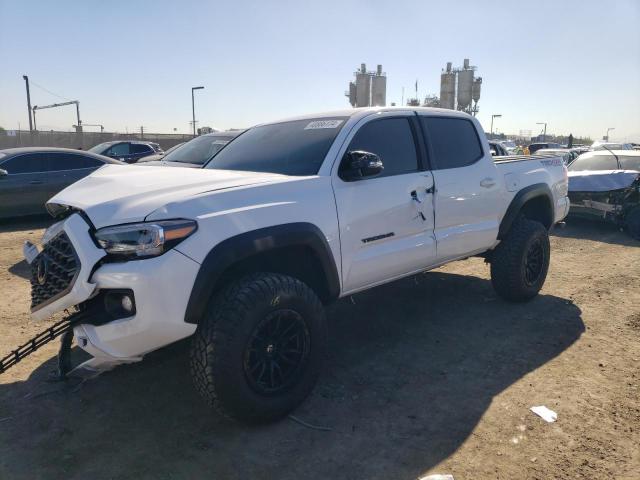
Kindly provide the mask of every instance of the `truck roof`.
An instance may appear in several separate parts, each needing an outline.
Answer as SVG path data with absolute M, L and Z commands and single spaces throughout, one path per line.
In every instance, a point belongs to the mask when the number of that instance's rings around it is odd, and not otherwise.
M 428 107 L 396 106 L 394 107 L 369 107 L 355 108 L 315 113 L 308 114 L 281 119 L 260 124 L 264 125 L 301 120 L 325 118 L 332 118 L 341 117 L 354 118 L 363 117 L 376 112 L 408 111 L 423 112 L 446 114 L 448 116 L 452 116 L 464 118 L 471 118 L 469 114 L 453 110 Z

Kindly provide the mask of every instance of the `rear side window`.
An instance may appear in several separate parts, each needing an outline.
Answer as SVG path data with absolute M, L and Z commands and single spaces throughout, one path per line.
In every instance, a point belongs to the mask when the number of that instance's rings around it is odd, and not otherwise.
M 426 132 L 434 154 L 433 169 L 447 169 L 464 167 L 473 164 L 483 156 L 483 151 L 475 128 L 472 122 L 465 119 L 441 117 L 421 117 L 421 122 Z
M 5 169 L 10 174 L 19 174 L 43 172 L 49 171 L 48 153 L 39 153 L 37 154 L 31 154 L 19 155 L 6 161 L 0 165 L 0 168 Z
M 83 157 L 78 155 L 74 155 L 62 153 L 54 153 L 50 155 L 51 166 L 51 170 L 55 171 L 70 170 L 79 169 L 84 168 L 84 164 Z
M 377 154 L 383 162 L 384 170 L 377 178 L 414 172 L 419 169 L 415 143 L 408 118 L 391 118 L 371 121 L 360 128 L 350 143 L 348 150 L 360 150 Z
M 142 144 L 131 144 L 131 153 L 134 154 L 147 153 L 151 153 L 153 150 L 148 145 Z
M 615 170 L 619 168 L 616 159 L 613 155 L 592 155 L 590 156 L 582 156 L 573 161 L 568 168 L 569 171 L 586 171 L 609 170 Z

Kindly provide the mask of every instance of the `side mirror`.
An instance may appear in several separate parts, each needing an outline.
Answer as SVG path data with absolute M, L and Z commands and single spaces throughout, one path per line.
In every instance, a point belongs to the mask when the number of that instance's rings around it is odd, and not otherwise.
M 339 174 L 342 179 L 346 181 L 356 181 L 361 179 L 378 175 L 384 170 L 383 162 L 378 155 L 370 152 L 354 150 L 346 152 L 341 164 Z
M 4 169 L 0 169 L 0 177 L 4 177 L 8 175 L 8 171 Z

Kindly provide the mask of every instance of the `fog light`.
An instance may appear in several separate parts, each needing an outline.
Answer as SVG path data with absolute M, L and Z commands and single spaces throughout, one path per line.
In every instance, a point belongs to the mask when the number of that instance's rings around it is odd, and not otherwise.
M 116 319 L 135 315 L 136 311 L 135 299 L 133 291 L 129 289 L 104 290 L 104 304 L 106 312 L 113 318 Z
M 130 296 L 128 295 L 123 295 L 121 301 L 121 305 L 123 309 L 124 310 L 130 314 L 133 310 L 133 302 Z

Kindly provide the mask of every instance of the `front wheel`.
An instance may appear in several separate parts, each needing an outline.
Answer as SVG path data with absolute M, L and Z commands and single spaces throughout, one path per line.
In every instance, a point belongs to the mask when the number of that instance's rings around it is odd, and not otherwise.
M 287 414 L 297 406 L 309 395 L 317 380 L 325 353 L 327 337 L 323 305 L 313 291 L 301 281 L 285 275 L 269 273 L 260 273 L 248 276 L 236 282 L 212 298 L 206 316 L 199 325 L 193 339 L 190 357 L 192 375 L 197 389 L 209 404 L 225 416 L 248 422 L 262 422 L 274 420 Z
M 544 284 L 548 270 L 550 259 L 550 247 L 548 233 L 545 227 L 541 223 L 521 217 L 515 223 L 505 238 L 494 250 L 491 261 L 491 278 L 494 289 L 500 296 L 509 301 L 518 302 L 526 301 L 536 296 Z

